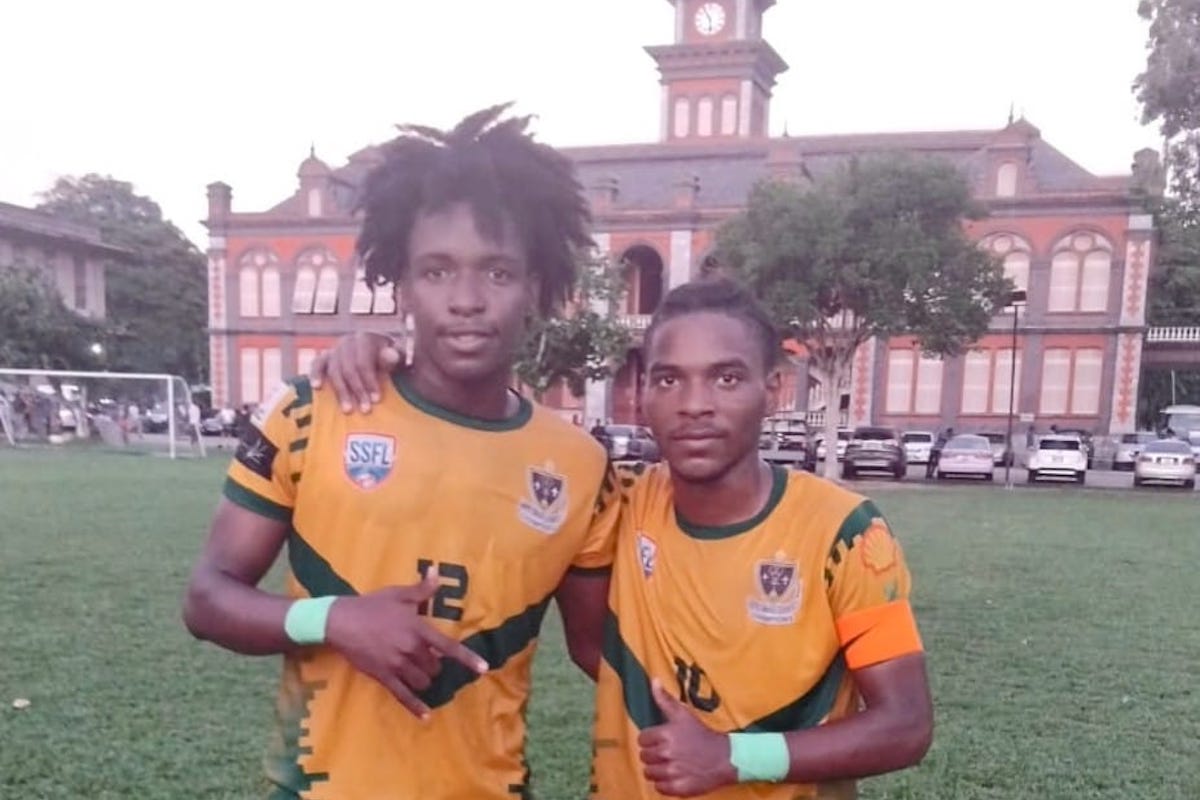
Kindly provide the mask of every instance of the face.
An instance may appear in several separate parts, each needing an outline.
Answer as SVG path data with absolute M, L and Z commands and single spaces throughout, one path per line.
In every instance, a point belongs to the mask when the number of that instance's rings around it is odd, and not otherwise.
M 497 242 L 479 232 L 474 214 L 467 204 L 461 203 L 417 217 L 410 236 L 408 269 L 400 285 L 404 311 L 412 315 L 414 332 L 414 369 L 434 369 L 454 384 L 471 385 L 501 376 L 506 380 L 524 332 L 526 319 L 533 307 L 533 281 L 524 251 L 511 225 L 506 223 Z
M 762 420 L 779 387 L 779 372 L 766 369 L 760 342 L 746 323 L 721 313 L 701 312 L 674 318 L 656 329 L 648 351 L 647 384 L 642 405 L 651 428 L 675 477 L 692 482 L 711 482 L 723 477 L 733 468 L 751 459 L 756 459 Z

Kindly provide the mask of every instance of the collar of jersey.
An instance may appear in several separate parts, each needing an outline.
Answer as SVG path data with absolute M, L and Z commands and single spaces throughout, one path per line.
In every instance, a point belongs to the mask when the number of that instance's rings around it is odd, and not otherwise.
M 532 415 L 532 405 L 528 399 L 515 393 L 518 399 L 518 410 L 511 416 L 505 419 L 488 419 L 470 416 L 438 405 L 420 396 L 413 388 L 405 373 L 399 371 L 393 374 L 393 384 L 403 399 L 415 408 L 424 413 L 452 424 L 469 429 L 491 432 L 500 432 L 517 430 L 527 424 Z
M 675 509 L 676 525 L 687 535 L 695 539 L 708 540 L 716 540 L 732 537 L 749 531 L 758 526 L 766 520 L 782 500 L 788 483 L 787 469 L 772 464 L 772 487 L 767 500 L 762 509 L 752 517 L 740 522 L 719 526 L 701 526 L 689 522 Z

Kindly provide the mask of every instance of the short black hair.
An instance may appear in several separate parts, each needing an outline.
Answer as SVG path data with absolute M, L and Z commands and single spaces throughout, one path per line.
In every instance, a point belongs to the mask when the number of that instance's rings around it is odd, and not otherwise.
M 365 268 L 366 281 L 372 286 L 398 283 L 407 270 L 409 239 L 415 221 L 421 213 L 436 212 L 462 201 L 469 204 L 483 235 L 498 239 L 506 222 L 513 223 L 539 290 L 539 305 L 542 313 L 551 313 L 572 295 L 577 279 L 577 252 L 592 245 L 588 204 L 569 160 L 551 147 L 535 142 L 527 130 L 530 117 L 502 118 L 509 105 L 498 105 L 472 114 L 448 132 L 416 125 L 400 126 L 401 135 L 380 148 L 382 159 L 366 176 L 356 209 L 365 213 L 356 248 Z
M 717 313 L 742 321 L 760 342 L 766 369 L 770 370 L 778 363 L 781 353 L 781 337 L 769 314 L 753 295 L 738 283 L 726 278 L 699 280 L 683 284 L 669 291 L 653 315 L 645 333 L 644 340 L 647 350 L 657 330 L 670 320 L 696 313 Z

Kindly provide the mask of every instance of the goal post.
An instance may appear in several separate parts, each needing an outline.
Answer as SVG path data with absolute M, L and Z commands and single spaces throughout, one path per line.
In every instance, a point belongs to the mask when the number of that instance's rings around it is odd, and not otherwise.
M 49 396 L 52 412 L 59 420 L 72 419 L 76 438 L 88 439 L 91 435 L 90 424 L 95 420 L 98 426 L 110 426 L 108 430 L 98 427 L 97 433 L 110 445 L 115 444 L 111 439 L 118 427 L 127 423 L 126 409 L 138 409 L 135 421 L 143 441 L 145 431 L 153 423 L 165 431 L 167 456 L 175 460 L 179 455 L 178 439 L 181 431 L 187 432 L 194 447 L 202 456 L 205 452 L 201 430 L 192 420 L 190 409 L 193 400 L 191 388 L 181 376 L 164 373 L 148 373 L 60 370 L 0 367 L 0 388 L 23 390 L 32 397 Z M 7 430 L 15 439 L 21 428 L 20 422 L 12 419 L 17 398 L 9 397 L 6 401 Z M 67 401 L 66 386 L 72 387 L 79 396 Z M 56 428 L 43 414 L 47 432 Z M 128 428 L 122 426 L 121 440 L 127 440 Z M 140 410 L 142 404 L 151 406 L 144 416 Z M 52 391 L 40 388 L 48 384 Z M 107 404 L 101 410 L 97 403 Z

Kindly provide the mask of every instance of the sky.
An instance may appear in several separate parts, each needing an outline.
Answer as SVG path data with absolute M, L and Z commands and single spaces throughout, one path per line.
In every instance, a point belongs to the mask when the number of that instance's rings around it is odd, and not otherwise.
M 557 146 L 655 141 L 659 134 L 658 71 L 643 46 L 670 43 L 674 33 L 672 0 L 395 0 L 162 2 L 158 0 L 4 2 L 0 8 L 0 200 L 29 205 L 60 176 L 98 172 L 131 182 L 203 249 L 206 184 L 220 179 L 234 187 L 234 211 L 263 211 L 293 192 L 297 167 L 311 147 L 334 168 L 360 147 L 389 139 L 397 122 L 449 126 L 473 110 L 505 100 L 536 116 L 538 138 Z M 1136 0 L 781 0 L 765 15 L 765 36 L 790 66 L 777 84 L 771 118 L 772 133 L 802 134 L 1001 128 L 1013 107 L 1041 129 L 1043 138 L 1098 175 L 1127 172 L 1134 150 L 1160 144 L 1156 129 L 1144 127 L 1129 85 L 1144 66 L 1146 28 L 1135 12 Z

